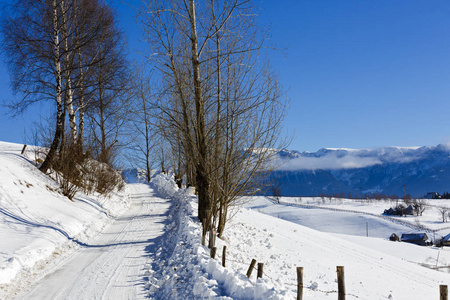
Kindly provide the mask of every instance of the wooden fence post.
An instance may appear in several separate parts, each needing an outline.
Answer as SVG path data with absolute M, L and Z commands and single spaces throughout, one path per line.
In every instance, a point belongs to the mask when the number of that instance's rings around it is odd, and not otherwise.
M 257 278 L 262 278 L 263 274 L 263 267 L 264 263 L 258 263 L 257 276 Z
M 440 300 L 448 300 L 448 286 L 446 285 L 440 285 Z
M 302 300 L 303 298 L 303 267 L 297 267 L 297 300 Z
M 225 267 L 226 267 L 226 246 L 223 247 L 222 260 L 222 266 Z
M 344 271 L 344 267 L 342 266 L 337 266 L 337 271 L 338 289 L 338 300 L 345 300 L 345 284 Z
M 248 278 L 250 278 L 252 272 L 255 265 L 257 261 L 254 259 L 252 259 L 252 260 L 246 275 L 247 275 Z

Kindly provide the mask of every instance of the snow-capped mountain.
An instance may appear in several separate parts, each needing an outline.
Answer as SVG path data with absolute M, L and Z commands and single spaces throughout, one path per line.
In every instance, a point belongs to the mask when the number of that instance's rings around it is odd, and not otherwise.
M 439 192 L 450 191 L 450 146 L 442 144 L 434 147 L 389 147 L 373 149 L 363 149 L 325 148 L 315 152 L 282 151 L 279 155 L 280 167 L 270 175 L 274 185 L 280 187 L 283 195 L 288 196 L 314 196 L 322 194 L 339 194 L 344 193 L 346 197 L 350 193 L 359 195 L 361 187 L 364 193 L 379 193 L 387 195 L 403 196 L 403 185 L 405 185 L 406 193 L 415 196 L 422 196 L 430 192 Z

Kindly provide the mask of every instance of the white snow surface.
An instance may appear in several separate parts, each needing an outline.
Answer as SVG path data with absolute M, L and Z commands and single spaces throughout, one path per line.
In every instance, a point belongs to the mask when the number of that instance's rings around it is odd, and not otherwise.
M 56 271 L 49 273 L 36 284 L 27 292 L 19 295 L 18 299 L 146 299 L 147 293 L 145 273 L 145 266 L 148 259 L 147 255 L 152 252 L 159 242 L 163 232 L 164 224 L 170 205 L 168 200 L 153 196 L 153 190 L 146 184 L 136 184 L 129 185 L 131 207 L 119 216 L 95 238 L 83 245 L 62 263 L 57 267 Z
M 0 142 L 0 241 L 0 299 L 3 293 L 14 293 L 20 288 L 24 278 L 29 277 L 31 273 L 39 272 L 48 261 L 56 258 L 71 249 L 95 236 L 108 224 L 113 220 L 112 216 L 116 215 L 129 206 L 128 192 L 124 191 L 116 193 L 109 198 L 105 198 L 98 195 L 93 196 L 79 195 L 72 201 L 60 194 L 58 184 L 40 172 L 28 158 L 33 156 L 32 149 L 21 155 L 22 145 Z M 21 279 L 15 281 L 16 277 Z
M 437 272 L 433 267 L 446 267 L 450 261 L 450 252 L 447 248 L 423 247 L 405 243 L 387 241 L 386 234 L 418 231 L 412 225 L 420 223 L 444 233 L 446 225 L 436 219 L 436 210 L 430 209 L 422 218 L 384 219 L 379 216 L 386 204 L 345 201 L 321 203 L 319 199 L 312 198 L 300 200 L 282 198 L 283 204 L 278 204 L 266 197 L 251 197 L 244 207 L 231 209 L 231 218 L 222 239 L 216 238 L 217 255 L 215 259 L 210 259 L 208 247 L 201 245 L 201 227 L 197 219 L 197 199 L 190 189 L 178 189 L 169 175 L 155 175 L 150 185 L 133 180 L 122 193 L 106 199 L 96 196 L 77 195 L 73 202 L 59 194 L 57 184 L 38 171 L 27 157 L 20 154 L 22 146 L 0 142 L 0 299 L 260 299 L 295 299 L 297 288 L 296 267 L 304 267 L 304 299 L 337 299 L 336 266 L 344 266 L 347 299 L 439 299 L 439 284 L 450 284 L 450 276 L 444 268 Z M 263 278 L 256 280 L 256 269 L 248 279 L 245 275 L 252 259 L 264 264 Z M 223 246 L 227 246 L 226 267 L 221 266 Z M 370 237 L 366 237 L 366 224 Z
M 179 207 L 186 211 L 178 214 L 176 238 L 175 246 L 169 257 L 164 256 L 164 246 L 158 257 L 163 259 L 156 269 L 150 269 L 161 276 L 152 282 L 151 296 L 156 299 L 290 299 L 296 298 L 297 285 L 296 267 L 304 267 L 304 299 L 326 299 L 337 297 L 336 266 L 345 266 L 347 299 L 433 299 L 439 297 L 439 285 L 450 283 L 450 276 L 444 267 L 441 272 L 430 268 L 437 266 L 446 267 L 450 259 L 450 252 L 447 248 L 422 247 L 411 244 L 387 241 L 386 237 L 365 237 L 341 234 L 347 232 L 354 234 L 342 220 L 347 219 L 349 224 L 352 218 L 349 212 L 334 212 L 336 223 L 332 225 L 340 234 L 332 234 L 315 230 L 275 216 L 280 208 L 286 208 L 296 215 L 291 205 L 275 204 L 266 197 L 252 197 L 246 207 L 235 210 L 223 238 L 216 241 L 218 252 L 215 260 L 208 258 L 209 251 L 200 244 L 200 225 L 195 221 L 196 198 L 181 190 L 173 195 L 173 199 L 177 199 Z M 262 279 L 256 279 L 256 269 L 249 280 L 245 275 L 252 259 L 264 263 L 264 274 Z M 390 220 L 382 221 L 381 217 L 379 227 L 387 227 L 387 231 L 412 232 L 412 228 Z M 329 216 L 322 214 L 328 210 L 309 208 L 316 211 L 318 219 L 315 224 L 326 222 Z M 226 267 L 221 266 L 222 252 L 223 246 L 227 246 Z M 355 221 L 359 222 L 357 213 L 353 212 Z M 377 206 L 373 206 L 372 211 L 378 211 Z M 185 286 L 193 287 L 193 291 Z

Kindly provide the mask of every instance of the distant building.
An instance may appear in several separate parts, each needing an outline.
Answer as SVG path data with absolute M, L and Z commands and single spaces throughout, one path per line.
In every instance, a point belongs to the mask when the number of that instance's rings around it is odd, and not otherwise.
M 450 234 L 447 235 L 443 238 L 441 242 L 442 246 L 450 246 Z
M 410 205 L 407 207 L 403 206 L 401 204 L 394 208 L 391 208 L 384 210 L 384 214 L 387 215 L 401 216 L 410 215 L 414 215 L 415 211 L 416 212 L 414 208 Z
M 396 233 L 393 233 L 389 238 L 390 241 L 399 241 L 400 239 Z
M 404 215 L 414 215 L 415 211 L 415 209 L 411 206 L 413 205 L 410 205 L 404 209 L 403 214 Z
M 428 192 L 424 197 L 424 199 L 439 199 L 442 197 L 438 194 L 440 193 L 434 192 Z
M 424 246 L 428 246 L 432 245 L 432 242 L 431 241 L 426 234 L 427 233 L 414 233 L 410 234 L 402 234 L 401 239 L 402 242 L 406 242 Z

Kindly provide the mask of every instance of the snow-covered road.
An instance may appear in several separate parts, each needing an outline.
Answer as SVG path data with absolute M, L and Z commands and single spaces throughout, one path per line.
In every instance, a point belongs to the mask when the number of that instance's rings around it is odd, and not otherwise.
M 170 203 L 167 199 L 156 197 L 151 187 L 145 184 L 128 184 L 132 203 L 130 208 L 120 216 L 98 236 L 88 244 L 81 246 L 79 250 L 72 254 L 43 278 L 37 282 L 33 288 L 25 294 L 19 295 L 18 299 L 133 299 L 145 299 L 148 292 L 145 288 L 146 279 L 145 266 L 149 256 L 155 251 L 164 233 L 164 228 L 169 211 Z

